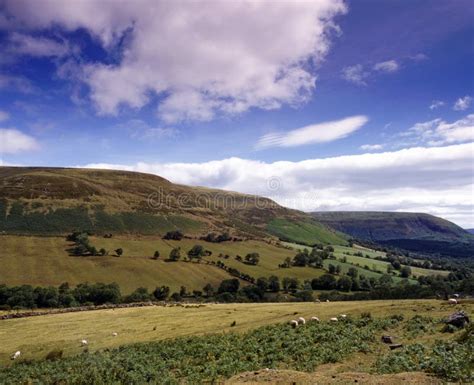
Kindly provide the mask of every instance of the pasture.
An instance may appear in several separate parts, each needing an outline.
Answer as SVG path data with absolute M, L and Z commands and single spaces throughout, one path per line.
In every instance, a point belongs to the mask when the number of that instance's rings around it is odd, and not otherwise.
M 166 384 L 220 382 L 236 375 L 231 382 L 244 378 L 258 377 L 263 373 L 277 380 L 323 376 L 317 382 L 343 375 L 353 379 L 371 375 L 376 379 L 392 379 L 391 375 L 378 376 L 384 373 L 397 373 L 409 371 L 424 371 L 429 374 L 414 373 L 411 384 L 436 384 L 441 382 L 430 374 L 452 381 L 473 379 L 469 364 L 472 336 L 461 331 L 443 334 L 441 319 L 457 309 L 473 312 L 474 304 L 464 303 L 454 306 L 435 300 L 406 300 L 332 303 L 226 304 L 191 305 L 91 311 L 79 313 L 60 314 L 0 321 L 0 339 L 7 342 L 0 347 L 0 364 L 13 367 L 0 369 L 0 382 L 7 384 L 26 383 L 34 379 L 40 383 L 51 384 L 63 381 L 73 384 L 86 384 L 93 383 Z M 382 334 L 392 334 L 407 347 L 393 352 L 379 340 Z M 302 316 L 308 319 L 316 314 L 322 322 L 310 322 L 292 329 L 287 321 Z M 23 352 L 13 366 L 8 358 L 16 350 Z M 335 323 L 328 322 L 329 318 L 346 313 L 348 317 Z M 81 347 L 81 339 L 87 339 L 87 347 Z M 402 378 L 394 374 L 393 380 Z

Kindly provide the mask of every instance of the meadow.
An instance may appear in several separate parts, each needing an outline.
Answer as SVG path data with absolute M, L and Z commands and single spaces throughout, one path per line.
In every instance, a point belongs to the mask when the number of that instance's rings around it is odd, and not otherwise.
M 466 375 L 461 357 L 466 359 L 466 345 L 457 348 L 460 356 L 441 357 L 438 350 L 431 350 L 435 339 L 447 344 L 460 334 L 440 333 L 442 326 L 438 321 L 457 309 L 463 309 L 470 313 L 474 310 L 474 304 L 466 302 L 453 307 L 436 300 L 399 300 L 395 301 L 363 301 L 359 302 L 248 304 L 215 304 L 103 310 L 52 315 L 0 321 L 0 340 L 5 341 L 0 347 L 0 365 L 12 365 L 8 355 L 17 350 L 22 351 L 21 360 L 15 362 L 11 370 L 0 370 L 0 382 L 9 383 L 34 377 L 45 383 L 69 379 L 69 383 L 84 384 L 93 378 L 96 383 L 178 383 L 183 381 L 193 383 L 227 378 L 244 371 L 267 368 L 288 369 L 310 372 L 320 365 L 349 360 L 354 366 L 352 370 L 386 373 L 404 371 L 404 365 L 412 365 L 412 370 L 422 370 L 410 356 L 413 346 L 422 344 L 426 356 L 432 355 L 437 365 L 444 360 L 464 370 L 457 375 Z M 379 339 L 382 334 L 397 335 L 397 340 L 407 345 L 409 350 L 396 353 L 405 355 L 401 363 Z M 305 317 L 318 316 L 323 322 L 291 330 L 287 321 L 301 316 Z M 57 361 L 43 361 L 49 353 L 61 350 L 68 358 Z M 334 325 L 327 322 L 330 317 L 346 313 L 349 320 Z M 455 376 L 457 372 L 437 373 L 433 364 L 424 368 L 444 377 Z M 89 344 L 86 350 L 80 346 L 81 339 L 87 339 Z M 355 353 L 359 361 L 351 361 Z M 37 363 L 21 365 L 32 360 Z

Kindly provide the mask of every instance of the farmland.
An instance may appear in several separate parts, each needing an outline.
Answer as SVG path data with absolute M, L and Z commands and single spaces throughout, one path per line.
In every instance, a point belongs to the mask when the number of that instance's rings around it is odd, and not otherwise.
M 54 377 L 43 377 L 46 383 L 62 373 L 55 372 L 55 368 L 64 371 L 64 364 L 72 369 L 73 383 L 84 383 L 80 373 L 86 365 L 92 367 L 97 380 L 107 373 L 106 383 L 111 383 L 116 375 L 116 380 L 137 383 L 148 373 L 154 381 L 162 375 L 167 379 L 166 383 L 176 383 L 179 378 L 197 381 L 229 377 L 242 371 L 262 369 L 266 367 L 311 372 L 320 364 L 349 360 L 352 370 L 384 372 L 384 361 L 376 360 L 388 354 L 388 349 L 377 341 L 382 333 L 393 333 L 405 344 L 421 343 L 429 349 L 437 338 L 444 341 L 453 339 L 454 335 L 440 333 L 441 326 L 436 320 L 449 314 L 457 307 L 472 313 L 474 304 L 466 303 L 453 307 L 437 300 L 401 300 L 333 303 L 225 304 L 215 304 L 103 310 L 52 315 L 1 321 L 0 340 L 7 342 L 0 347 L 0 363 L 10 365 L 8 358 L 12 351 L 22 350 L 22 360 L 41 360 L 51 351 L 62 350 L 65 356 L 76 356 L 76 358 L 31 365 L 34 374 L 49 373 Z M 308 318 L 316 314 L 323 323 L 292 331 L 285 323 L 290 319 L 301 316 Z M 380 320 L 361 323 L 357 321 L 331 326 L 325 322 L 331 317 L 342 313 L 355 320 L 370 313 L 371 318 Z M 101 351 L 99 355 L 76 355 L 83 351 L 79 341 L 84 338 L 89 341 L 88 352 Z M 14 375 L 22 376 L 31 373 L 30 366 L 19 366 Z M 126 362 L 133 370 L 128 374 L 118 367 Z M 8 379 L 9 373 L 0 371 L 0 378 Z M 397 316 L 402 322 L 390 320 L 389 316 Z M 320 335 L 318 344 L 308 343 Z M 423 320 L 425 326 L 418 329 L 419 320 Z M 118 350 L 107 350 L 121 346 L 126 346 Z M 360 358 L 353 362 L 354 354 Z M 112 336 L 112 332 L 117 332 L 119 336 Z M 163 354 L 169 358 L 162 361 Z

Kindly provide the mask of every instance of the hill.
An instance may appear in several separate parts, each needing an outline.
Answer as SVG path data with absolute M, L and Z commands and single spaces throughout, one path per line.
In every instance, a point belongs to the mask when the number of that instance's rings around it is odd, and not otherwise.
M 191 236 L 205 235 L 210 232 L 222 233 L 227 232 L 233 236 L 256 239 L 261 239 L 275 236 L 290 241 L 312 244 L 317 242 L 339 244 L 347 243 L 344 236 L 320 224 L 309 215 L 302 212 L 285 208 L 266 198 L 220 190 L 179 185 L 155 175 L 124 171 L 62 168 L 0 167 L 0 231 L 5 234 L 50 235 L 63 235 L 74 230 L 82 230 L 97 234 L 113 233 L 119 234 L 162 235 L 168 231 L 178 229 Z
M 437 254 L 449 256 L 468 257 L 473 256 L 474 244 L 474 236 L 465 230 L 451 222 L 441 218 L 427 214 L 417 213 L 383 212 L 315 212 L 311 215 L 320 222 L 338 231 L 343 232 L 356 239 L 399 248 L 416 252 Z
M 470 234 L 474 234 L 474 229 L 466 229 L 466 231 L 470 233 Z

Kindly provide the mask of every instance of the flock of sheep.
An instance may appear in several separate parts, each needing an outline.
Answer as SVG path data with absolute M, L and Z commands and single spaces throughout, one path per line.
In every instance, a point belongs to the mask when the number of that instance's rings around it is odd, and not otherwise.
M 290 326 L 294 328 L 298 327 L 299 325 L 303 325 L 307 324 L 305 318 L 301 317 L 300 316 L 297 320 L 293 320 L 289 321 Z M 330 318 L 330 322 L 337 322 L 341 319 L 346 319 L 348 315 L 344 314 L 342 314 L 338 316 L 340 317 L 334 317 Z M 310 318 L 310 322 L 320 322 L 320 321 L 319 317 L 314 316 Z
M 11 360 L 15 360 L 21 357 L 21 351 L 17 351 L 11 356 Z M 88 345 L 88 341 L 86 339 L 82 339 L 80 342 L 80 346 L 82 347 L 86 347 Z M 112 335 L 114 337 L 118 336 L 118 334 L 117 332 L 113 332 Z

